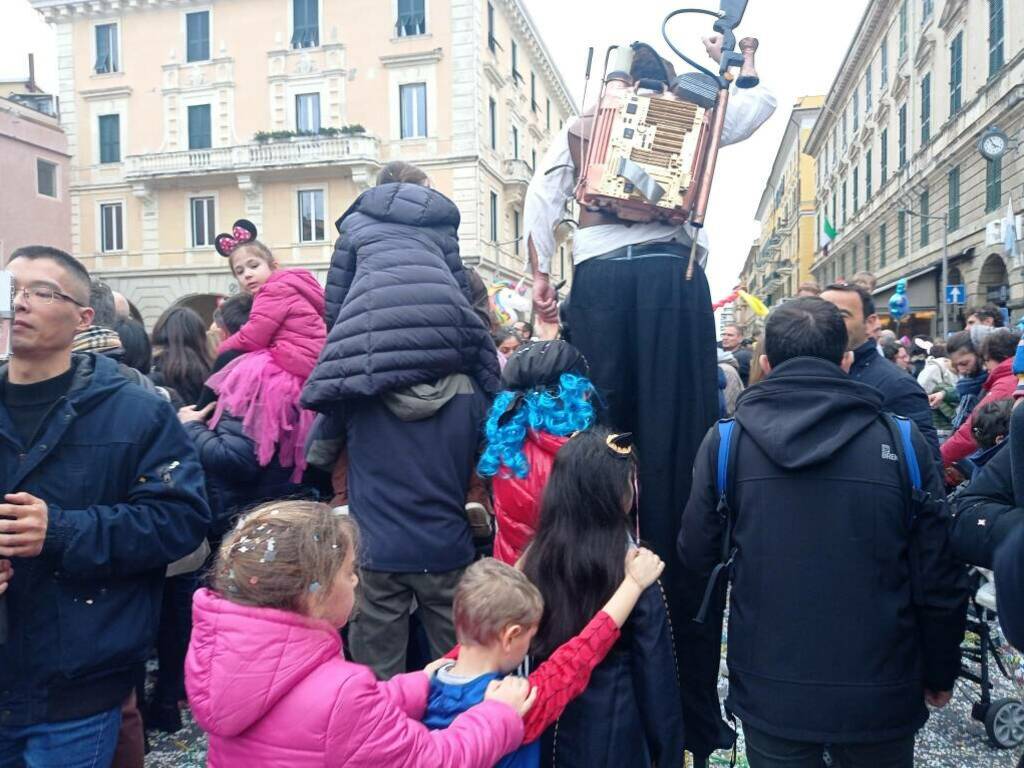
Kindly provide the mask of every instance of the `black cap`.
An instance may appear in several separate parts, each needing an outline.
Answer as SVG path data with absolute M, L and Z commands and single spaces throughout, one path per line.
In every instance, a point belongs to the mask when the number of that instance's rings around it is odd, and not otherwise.
M 589 367 L 582 353 L 568 342 L 560 340 L 532 342 L 517 350 L 509 359 L 502 373 L 502 384 L 504 389 L 524 391 L 558 386 L 561 375 L 568 373 L 586 377 L 589 373 Z

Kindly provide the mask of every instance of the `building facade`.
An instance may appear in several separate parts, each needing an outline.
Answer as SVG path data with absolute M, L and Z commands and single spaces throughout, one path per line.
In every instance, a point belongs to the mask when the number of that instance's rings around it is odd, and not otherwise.
M 47 21 L 56 25 L 62 121 L 72 156 L 70 179 L 72 252 L 129 298 L 149 322 L 179 300 L 207 314 L 217 297 L 236 290 L 225 263 L 213 248 L 213 238 L 239 218 L 251 219 L 282 265 L 307 267 L 323 277 L 337 236 L 333 225 L 386 162 L 402 159 L 417 164 L 430 175 L 433 186 L 452 198 L 462 213 L 460 235 L 464 262 L 478 266 L 485 279 L 519 279 L 525 251 L 519 241 L 524 193 L 537 159 L 576 106 L 520 0 L 355 0 L 343 4 L 314 0 L 102 0 L 86 3 L 57 0 L 31 0 Z
M 26 94 L 15 88 L 15 93 L 6 93 L 0 97 L 0 165 L 3 181 L 0 185 L 0 265 L 4 264 L 12 251 L 24 245 L 43 244 L 71 250 L 71 206 L 68 186 L 70 161 L 66 137 L 60 127 L 53 98 L 36 90 Z
M 1024 283 L 1020 268 L 1004 258 L 1000 227 L 1011 195 L 1018 215 L 1024 206 L 1024 157 L 1014 142 L 1000 159 L 987 160 L 978 152 L 983 131 L 995 125 L 1010 137 L 1021 138 L 1024 124 L 1024 6 L 1011 0 L 871 0 L 805 148 L 817 160 L 817 229 L 821 247 L 834 234 L 827 248 L 819 247 L 813 271 L 821 284 L 869 270 L 877 276 L 876 304 L 883 316 L 898 279 L 906 279 L 912 314 L 899 325 L 902 333 L 941 333 L 941 268 L 944 234 L 948 243 L 949 283 L 966 286 L 966 305 L 994 302 L 1016 314 L 1024 304 Z M 950 330 L 959 329 L 963 308 L 950 308 Z
M 815 215 L 816 181 L 814 158 L 803 151 L 824 102 L 824 96 L 805 96 L 799 98 L 793 108 L 769 178 L 761 197 L 756 216 L 761 225 L 760 248 L 750 267 L 751 271 L 741 274 L 741 282 L 770 307 L 787 298 L 795 296 L 800 283 L 812 279 L 812 268 L 815 256 Z

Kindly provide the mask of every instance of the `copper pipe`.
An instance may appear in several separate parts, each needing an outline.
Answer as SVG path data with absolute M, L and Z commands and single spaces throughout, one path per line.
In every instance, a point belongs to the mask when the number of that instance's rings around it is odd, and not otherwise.
M 690 220 L 691 225 L 697 230 L 703 227 L 722 134 L 729 95 L 728 85 L 720 90 L 711 126 L 705 161 L 703 166 L 695 204 Z M 691 256 L 686 275 L 688 280 L 692 279 L 694 260 Z

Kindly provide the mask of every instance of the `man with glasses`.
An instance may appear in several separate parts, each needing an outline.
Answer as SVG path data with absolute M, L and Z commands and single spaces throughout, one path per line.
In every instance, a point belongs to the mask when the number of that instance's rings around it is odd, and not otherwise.
M 115 362 L 95 353 L 72 354 L 74 336 L 92 324 L 89 275 L 80 263 L 59 249 L 31 245 L 13 252 L 8 268 L 13 280 L 12 358 L 0 370 L 0 593 L 9 626 L 6 638 L 0 639 L 0 765 L 109 766 L 114 753 L 123 704 L 134 682 L 133 673 L 153 645 L 166 565 L 194 551 L 205 535 L 211 517 L 204 496 L 201 469 L 192 444 L 169 405 L 123 378 Z

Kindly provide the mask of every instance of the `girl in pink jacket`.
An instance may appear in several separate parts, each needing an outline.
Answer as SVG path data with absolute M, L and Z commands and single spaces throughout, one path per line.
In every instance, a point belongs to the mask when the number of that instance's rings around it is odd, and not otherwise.
M 242 289 L 254 296 L 250 319 L 219 346 L 218 354 L 233 351 L 247 353 L 232 361 L 208 380 L 207 385 L 219 395 L 210 426 L 214 428 L 225 410 L 243 421 L 244 434 L 254 441 L 259 464 L 266 467 L 276 455 L 282 467 L 294 467 L 292 482 L 299 482 L 306 466 L 304 445 L 315 415 L 299 406 L 300 393 L 327 339 L 324 318 L 324 291 L 313 275 L 304 269 L 281 269 L 269 249 L 258 240 L 255 225 L 242 218 L 235 223 L 232 234 L 219 234 L 215 240 L 217 251 L 228 258 L 232 272 Z
M 431 668 L 378 682 L 370 669 L 344 660 L 338 628 L 346 624 L 354 604 L 356 523 L 321 503 L 298 501 L 268 503 L 243 518 L 221 546 L 210 589 L 200 589 L 194 597 L 192 637 L 186 661 L 186 685 L 193 714 L 209 736 L 208 766 L 261 766 L 373 768 L 486 768 L 520 745 L 523 735 L 523 717 L 534 699 L 523 678 L 507 678 L 489 688 L 484 701 L 461 714 L 445 730 L 429 731 L 421 722 L 427 703 Z

